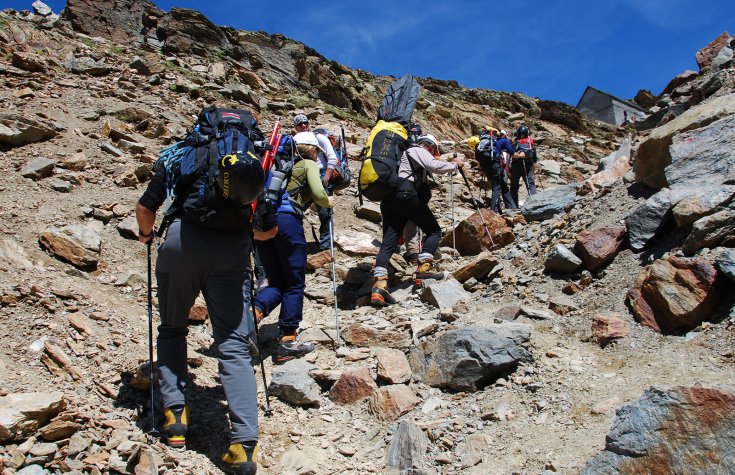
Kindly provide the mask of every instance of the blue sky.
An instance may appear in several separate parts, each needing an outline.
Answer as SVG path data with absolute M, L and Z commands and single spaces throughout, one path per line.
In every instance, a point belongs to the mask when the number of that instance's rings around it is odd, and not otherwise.
M 713 0 L 555 0 L 437 1 L 433 0 L 312 1 L 219 0 L 215 2 L 157 0 L 156 4 L 165 11 L 174 6 L 199 9 L 216 24 L 282 34 L 305 43 L 329 58 L 349 66 L 381 74 L 398 76 L 410 71 L 414 75 L 456 80 L 464 86 L 520 92 L 544 99 L 561 100 L 575 105 L 587 84 L 628 99 L 643 87 L 658 95 L 671 78 L 687 69 L 697 70 L 694 54 L 723 31 L 735 32 L 735 1 Z M 29 9 L 33 0 L 0 0 L 0 6 Z M 57 12 L 63 8 L 65 1 L 50 0 L 46 3 Z

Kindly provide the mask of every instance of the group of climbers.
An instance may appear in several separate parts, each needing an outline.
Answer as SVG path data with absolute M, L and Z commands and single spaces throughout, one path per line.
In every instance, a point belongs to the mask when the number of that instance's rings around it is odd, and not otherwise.
M 518 208 L 520 204 L 518 192 L 522 181 L 526 188 L 529 196 L 534 195 L 537 191 L 534 176 L 534 169 L 537 158 L 535 146 L 529 129 L 525 124 L 521 124 L 517 129 L 514 135 L 514 143 L 509 139 L 505 130 L 498 130 L 493 128 L 482 130 L 478 136 L 471 137 L 468 141 L 469 148 L 474 151 L 476 160 L 480 166 L 482 172 L 490 181 L 492 192 L 489 209 L 501 213 L 500 197 L 505 208 L 512 210 Z
M 160 165 L 136 207 L 140 241 L 152 246 L 156 211 L 170 198 L 159 235 L 166 235 L 158 250 L 156 273 L 161 324 L 158 328 L 158 377 L 164 408 L 164 430 L 170 446 L 184 447 L 188 428 L 186 344 L 189 312 L 199 292 L 203 293 L 211 319 L 222 384 L 227 398 L 231 428 L 231 445 L 222 458 L 224 468 L 233 473 L 254 474 L 256 470 L 258 431 L 256 387 L 251 357 L 261 350 L 253 342 L 258 323 L 279 307 L 280 338 L 274 359 L 278 364 L 314 351 L 314 344 L 296 338 L 303 314 L 307 246 L 303 222 L 305 210 L 316 205 L 320 221 L 319 250 L 328 249 L 333 241 L 333 216 L 335 183 L 344 173 L 344 147 L 339 155 L 323 130 L 312 130 L 309 118 L 301 113 L 293 118 L 294 133 L 282 135 L 275 126 L 267 146 L 253 116 L 241 110 L 206 108 L 186 140 L 162 152 Z M 463 173 L 463 159 L 440 160 L 440 144 L 434 135 L 422 132 L 410 119 L 421 87 L 409 74 L 389 87 L 364 151 L 358 186 L 359 195 L 380 203 L 383 227 L 382 240 L 374 269 L 371 303 L 381 307 L 395 302 L 388 289 L 391 256 L 404 239 L 408 263 L 415 263 L 414 284 L 419 288 L 425 280 L 444 278 L 434 262 L 442 230 L 431 208 L 431 174 Z M 520 178 L 534 194 L 533 168 L 536 158 L 528 127 L 518 127 L 515 146 L 508 139 L 505 130 L 483 130 L 474 146 L 478 163 L 493 185 L 491 208 L 497 207 L 501 195 L 507 209 L 516 208 Z M 255 291 L 249 270 L 257 263 L 264 271 L 263 285 Z M 510 187 L 504 179 L 510 174 Z

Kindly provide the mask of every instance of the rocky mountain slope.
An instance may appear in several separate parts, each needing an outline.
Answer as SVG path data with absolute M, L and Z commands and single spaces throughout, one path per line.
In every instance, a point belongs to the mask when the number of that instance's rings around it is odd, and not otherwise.
M 421 78 L 423 89 L 415 120 L 446 143 L 446 152 L 467 154 L 462 140 L 487 125 L 510 130 L 522 121 L 530 125 L 539 145 L 542 193 L 526 200 L 520 213 L 503 217 L 484 212 L 494 240 L 486 240 L 470 194 L 457 177 L 438 177 L 432 205 L 446 231 L 441 263 L 450 277 L 414 294 L 408 284 L 411 268 L 397 255 L 393 290 L 400 303 L 380 311 L 364 305 L 381 220 L 373 205 L 358 206 L 353 187 L 340 194 L 335 218 L 337 239 L 336 277 L 343 345 L 337 349 L 329 256 L 310 255 L 303 337 L 321 343 L 306 359 L 279 367 L 265 362 L 274 416 L 261 419 L 262 473 L 529 473 L 714 473 L 712 466 L 733 467 L 733 294 L 735 214 L 732 142 L 735 116 L 731 37 L 724 34 L 697 55 L 701 70 L 675 80 L 658 96 L 638 94 L 656 109 L 646 124 L 621 129 L 589 121 L 568 105 L 504 92 L 463 88 L 455 82 Z M 0 467 L 4 473 L 220 473 L 218 458 L 227 443 L 226 399 L 218 383 L 206 308 L 195 306 L 189 340 L 192 424 L 188 451 L 176 451 L 148 436 L 146 250 L 136 242 L 133 210 L 159 150 L 185 133 L 199 109 L 212 103 L 254 109 L 264 130 L 302 111 L 320 126 L 345 128 L 355 171 L 382 92 L 392 79 L 350 69 L 287 37 L 218 27 L 191 9 L 164 11 L 143 0 L 118 0 L 110 6 L 88 0 L 71 0 L 58 16 L 36 1 L 33 12 L 0 12 L 0 170 L 0 337 Z M 261 329 L 272 352 L 277 329 L 272 317 Z M 452 251 L 451 198 L 454 194 L 457 254 Z M 484 184 L 475 170 L 472 186 Z

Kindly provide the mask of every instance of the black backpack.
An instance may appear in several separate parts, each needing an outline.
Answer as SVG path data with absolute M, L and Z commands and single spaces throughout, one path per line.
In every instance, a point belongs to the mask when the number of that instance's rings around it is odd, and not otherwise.
M 263 141 L 263 135 L 251 113 L 244 110 L 219 108 L 211 105 L 200 112 L 196 125 L 179 147 L 176 159 L 160 165 L 165 167 L 173 201 L 166 213 L 161 228 L 161 233 L 174 218 L 179 216 L 183 219 L 211 229 L 236 233 L 249 233 L 250 227 L 251 205 L 241 201 L 237 202 L 227 198 L 227 182 L 222 180 L 222 174 L 226 167 L 236 163 L 247 164 L 252 168 L 252 177 L 247 180 L 248 194 L 255 199 L 264 189 L 264 177 L 259 158 L 255 153 L 254 141 Z

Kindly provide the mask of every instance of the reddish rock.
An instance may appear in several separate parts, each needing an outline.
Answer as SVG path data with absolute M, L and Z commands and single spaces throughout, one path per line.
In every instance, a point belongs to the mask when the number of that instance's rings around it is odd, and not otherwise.
M 408 382 L 410 380 L 412 373 L 408 360 L 402 351 L 395 349 L 378 349 L 374 351 L 377 358 L 377 371 L 378 377 L 392 384 L 400 384 Z
M 205 304 L 197 302 L 192 307 L 189 313 L 188 321 L 192 322 L 205 322 L 208 317 L 208 310 Z
M 42 438 L 47 441 L 55 441 L 68 438 L 81 429 L 82 425 L 73 421 L 59 420 L 55 420 L 41 429 L 39 433 Z
M 574 282 L 570 282 L 570 283 L 566 285 L 562 288 L 562 292 L 567 295 L 573 295 L 581 290 L 580 286 Z
M 571 312 L 579 309 L 578 305 L 567 295 L 558 295 L 550 298 L 548 308 L 559 315 L 566 315 Z
M 369 411 L 381 419 L 388 421 L 395 421 L 403 415 L 409 412 L 421 402 L 419 398 L 414 394 L 407 385 L 399 384 L 380 388 L 372 397 L 369 403 Z
M 463 283 L 472 278 L 478 279 L 479 280 L 483 278 L 498 264 L 498 260 L 490 252 L 485 252 L 472 262 L 455 271 L 453 274 L 454 278 L 460 282 Z
M 723 32 L 709 44 L 697 52 L 695 58 L 700 69 L 708 68 L 711 64 L 713 59 L 715 58 L 722 48 L 726 46 L 730 40 L 730 36 L 727 32 Z
M 494 318 L 511 321 L 515 320 L 517 318 L 524 313 L 522 307 L 518 305 L 509 305 L 501 308 L 497 310 L 493 316 Z
M 463 256 L 472 255 L 477 255 L 485 249 L 490 250 L 499 249 L 513 242 L 515 237 L 511 229 L 503 217 L 487 209 L 481 209 L 482 216 L 492 237 L 492 244 L 484 227 L 480 214 L 476 212 L 468 218 L 460 222 L 455 229 L 456 250 Z M 452 247 L 452 231 L 445 234 L 440 242 L 440 246 Z
M 634 98 L 633 101 L 640 106 L 646 109 L 648 109 L 654 106 L 656 102 L 656 97 L 648 90 L 642 89 L 638 91 L 638 92 Z
M 672 256 L 657 261 L 643 271 L 638 277 L 627 295 L 627 300 L 637 321 L 658 332 L 667 334 L 686 332 L 696 327 L 714 312 L 717 304 L 717 295 L 715 287 L 716 271 L 712 264 L 702 259 L 686 259 Z
M 617 317 L 600 315 L 595 315 L 592 320 L 592 336 L 599 344 L 604 345 L 611 341 L 625 337 L 629 335 L 629 329 L 627 323 L 623 320 Z
M 623 227 L 614 227 L 612 228 L 601 228 L 583 231 L 578 235 L 575 247 L 578 255 L 582 258 L 585 268 L 591 271 L 594 271 L 613 260 L 621 248 L 626 234 L 626 229 Z
M 375 346 L 379 347 L 400 348 L 408 347 L 411 343 L 411 338 L 407 333 L 387 330 L 379 330 L 364 324 L 354 323 L 347 326 L 342 332 L 342 339 L 351 344 L 356 346 L 367 347 L 371 347 Z
M 326 265 L 331 263 L 331 250 L 325 250 L 318 253 L 309 255 L 307 259 L 306 267 L 307 271 L 312 272 Z
M 379 389 L 371 376 L 369 369 L 365 367 L 360 367 L 346 370 L 332 387 L 329 393 L 330 399 L 339 404 L 350 404 L 374 394 Z

